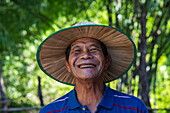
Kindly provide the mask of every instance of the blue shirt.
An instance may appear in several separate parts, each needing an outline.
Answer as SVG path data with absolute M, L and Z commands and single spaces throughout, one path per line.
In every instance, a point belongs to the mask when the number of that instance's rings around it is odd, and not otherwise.
M 101 101 L 97 107 L 97 109 L 95 113 L 148 113 L 148 111 L 146 107 L 143 102 L 139 99 L 133 96 L 122 93 L 112 89 L 106 86 L 103 97 Z M 51 103 L 41 109 L 40 113 L 90 113 L 87 106 L 82 106 L 78 101 L 76 95 L 75 89 L 65 95 Z

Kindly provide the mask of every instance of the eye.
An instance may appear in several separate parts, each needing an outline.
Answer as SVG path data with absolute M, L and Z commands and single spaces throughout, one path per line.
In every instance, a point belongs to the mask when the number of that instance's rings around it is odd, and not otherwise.
M 93 52 L 97 51 L 97 48 L 92 48 L 91 47 L 90 52 Z
M 80 53 L 81 51 L 81 49 L 77 49 L 73 50 L 73 53 Z

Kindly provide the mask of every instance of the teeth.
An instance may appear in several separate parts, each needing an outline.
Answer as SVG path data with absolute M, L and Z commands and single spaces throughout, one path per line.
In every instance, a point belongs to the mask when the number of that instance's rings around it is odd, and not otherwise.
M 82 65 L 78 67 L 82 68 L 91 68 L 96 66 L 93 65 Z

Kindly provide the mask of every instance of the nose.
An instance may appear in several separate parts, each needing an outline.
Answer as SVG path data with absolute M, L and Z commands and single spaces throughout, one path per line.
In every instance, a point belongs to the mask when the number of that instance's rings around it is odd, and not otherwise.
M 81 56 L 82 59 L 89 59 L 93 58 L 93 54 L 92 56 L 89 51 L 84 51 Z

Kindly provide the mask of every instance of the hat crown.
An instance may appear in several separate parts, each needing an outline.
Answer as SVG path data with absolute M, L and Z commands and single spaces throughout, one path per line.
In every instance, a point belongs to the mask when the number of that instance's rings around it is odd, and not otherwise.
M 84 22 L 80 22 L 78 23 L 73 25 L 73 26 L 86 25 L 97 25 L 95 23 L 86 21 L 82 21 Z

